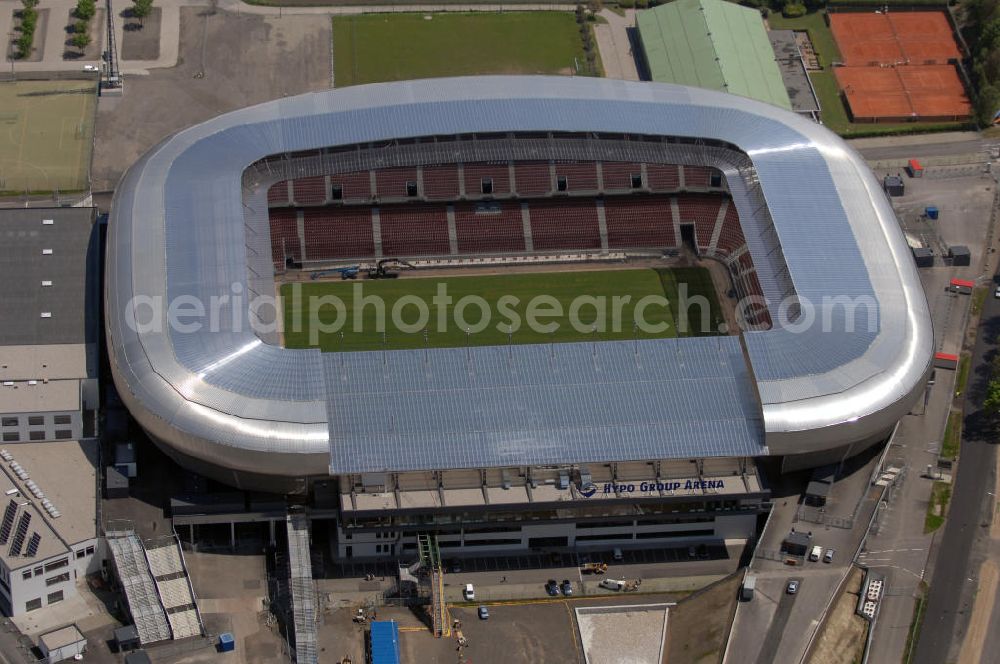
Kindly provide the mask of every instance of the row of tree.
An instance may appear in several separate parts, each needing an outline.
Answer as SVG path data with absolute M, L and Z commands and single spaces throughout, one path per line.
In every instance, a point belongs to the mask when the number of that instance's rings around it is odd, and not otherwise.
M 596 20 L 595 13 L 600 10 L 601 6 L 600 0 L 591 0 L 589 13 L 581 3 L 576 6 L 575 16 L 579 27 L 586 60 L 587 74 L 595 76 L 599 75 L 596 62 L 597 60 L 597 47 L 594 42 L 592 30 L 590 23 Z
M 71 42 L 75 47 L 81 50 L 85 49 L 91 42 L 89 25 L 91 20 L 96 14 L 96 0 L 79 0 L 74 10 L 74 15 L 77 20 L 74 24 Z
M 31 52 L 38 19 L 38 13 L 36 8 L 39 0 L 22 0 L 23 9 L 20 12 L 20 22 L 19 29 L 20 33 L 16 41 L 16 57 L 20 59 L 27 58 Z
M 1000 109 L 1000 0 L 973 0 L 966 5 L 970 48 L 973 53 L 973 74 L 977 90 L 975 102 L 977 118 L 981 126 L 989 126 Z

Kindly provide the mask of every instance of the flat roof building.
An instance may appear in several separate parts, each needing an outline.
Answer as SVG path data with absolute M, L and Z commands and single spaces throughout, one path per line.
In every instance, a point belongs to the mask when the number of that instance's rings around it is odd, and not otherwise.
M 87 641 L 77 625 L 73 624 L 41 635 L 38 645 L 46 664 L 52 664 L 79 656 L 85 652 Z
M 93 208 L 32 208 L 0 210 L 0 382 L 0 428 L 3 443 L 73 440 L 94 435 L 98 400 L 97 363 L 97 316 L 99 296 L 97 289 L 97 244 Z
M 691 86 L 726 92 L 762 101 L 792 111 L 792 104 L 760 15 L 758 11 L 721 0 L 675 0 L 666 4 L 637 14 L 636 24 L 647 68 L 653 81 Z
M 4 495 L 0 501 L 0 613 L 15 616 L 57 603 L 76 595 L 78 582 L 101 569 L 102 554 L 98 542 L 96 477 L 98 458 L 98 442 L 92 441 L 60 441 L 11 445 L 0 448 L 0 490 Z

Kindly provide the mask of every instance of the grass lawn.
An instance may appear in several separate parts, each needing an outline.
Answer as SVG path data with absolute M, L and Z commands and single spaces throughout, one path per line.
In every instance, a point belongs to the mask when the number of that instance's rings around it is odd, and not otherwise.
M 927 602 L 927 582 L 921 581 L 919 586 L 912 617 L 907 636 L 903 662 L 907 664 L 912 660 L 913 650 L 918 640 L 921 629 Z
M 458 276 L 371 281 L 365 280 L 286 284 L 282 287 L 285 345 L 291 348 L 317 347 L 325 351 L 352 351 L 474 345 L 491 345 L 671 337 L 714 333 L 723 319 L 708 271 L 698 268 L 675 269 L 644 269 L 527 274 L 521 273 L 480 276 Z M 688 298 L 703 294 L 710 304 L 706 322 L 701 320 L 703 310 L 695 304 L 688 308 L 693 322 L 686 331 L 678 329 L 681 285 L 686 286 Z M 669 305 L 650 303 L 642 313 L 643 321 L 663 329 L 634 329 L 637 302 L 649 294 L 666 298 Z M 534 310 L 537 322 L 557 324 L 555 331 L 533 329 L 528 323 L 531 313 L 530 300 L 541 295 L 550 296 Z M 486 302 L 490 317 L 485 326 L 481 305 L 456 306 L 465 296 L 478 296 Z M 378 323 L 378 306 L 362 303 L 362 298 L 376 296 L 382 300 L 384 338 Z M 322 305 L 313 298 L 331 295 L 343 303 L 342 311 L 333 303 Z M 445 287 L 451 302 L 435 303 L 439 285 Z M 570 303 L 583 294 L 604 303 L 601 316 L 591 299 Z M 631 298 L 616 308 L 613 298 L 626 296 Z M 423 318 L 414 297 L 423 303 L 427 316 Z M 515 329 L 508 339 L 508 323 L 514 319 Z M 407 304 L 396 305 L 405 296 Z
M 0 83 L 0 194 L 20 195 L 26 192 L 78 191 L 87 189 L 97 89 L 92 81 L 21 81 Z
M 956 397 L 961 395 L 965 390 L 969 372 L 970 362 L 970 353 L 962 353 L 960 357 L 954 388 L 954 393 Z
M 951 494 L 951 485 L 949 482 L 935 481 L 932 487 L 932 492 L 925 518 L 924 532 L 929 533 L 936 530 L 943 524 Z
M 575 62 L 586 68 L 582 39 L 573 14 L 566 12 L 519 12 L 483 13 L 385 14 L 339 17 L 333 19 L 335 82 L 337 87 L 378 82 L 448 76 L 490 74 L 575 74 Z
M 946 426 L 940 456 L 949 460 L 953 460 L 957 457 L 959 450 L 962 431 L 962 420 L 963 416 L 961 411 L 954 411 L 949 414 Z
M 845 137 L 853 137 L 889 134 L 958 130 L 967 126 L 962 122 L 939 123 L 898 123 L 892 124 L 852 123 L 840 94 L 831 63 L 840 61 L 841 55 L 831 30 L 827 25 L 822 10 L 794 18 L 785 18 L 778 12 L 771 13 L 767 20 L 772 29 L 804 30 L 808 32 L 822 70 L 809 72 L 810 79 L 815 90 L 820 104 L 822 122 L 831 130 Z

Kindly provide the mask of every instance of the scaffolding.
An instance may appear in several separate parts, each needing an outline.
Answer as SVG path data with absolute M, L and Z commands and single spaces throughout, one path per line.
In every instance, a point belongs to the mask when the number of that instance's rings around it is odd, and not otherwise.
M 447 607 L 445 600 L 443 578 L 444 574 L 441 562 L 440 552 L 436 536 L 432 534 L 418 534 L 418 546 L 422 566 L 428 570 L 428 577 L 430 584 L 432 629 L 435 637 L 445 637 L 450 636 L 451 631 L 448 619 Z
M 289 584 L 292 602 L 294 633 L 293 647 L 297 664 L 318 664 L 317 634 L 317 597 L 312 575 L 310 551 L 309 522 L 307 516 L 301 512 L 290 512 L 286 518 L 286 524 L 288 540 Z

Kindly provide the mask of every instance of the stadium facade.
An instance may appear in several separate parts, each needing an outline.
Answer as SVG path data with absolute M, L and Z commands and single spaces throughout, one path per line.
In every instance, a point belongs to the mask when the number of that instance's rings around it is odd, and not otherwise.
M 352 542 L 341 532 L 344 556 L 389 553 L 380 528 L 391 522 L 396 531 L 476 521 L 495 547 L 562 546 L 623 532 L 649 532 L 649 543 L 687 533 L 724 539 L 752 534 L 752 516 L 766 497 L 753 458 L 781 456 L 785 468 L 819 466 L 854 454 L 885 438 L 922 391 L 932 357 L 932 333 L 926 301 L 890 204 L 863 160 L 830 131 L 773 106 L 721 93 L 670 85 L 576 78 L 486 77 L 381 84 L 303 95 L 232 112 L 178 133 L 152 149 L 127 172 L 116 192 L 109 226 L 106 304 L 109 353 L 116 386 L 136 419 L 167 453 L 191 469 L 240 488 L 301 494 L 314 486 L 335 492 L 342 517 L 372 535 Z M 596 164 L 596 190 L 614 164 L 634 164 L 631 188 L 650 193 L 649 171 L 666 167 L 712 174 L 703 187 L 726 194 L 716 230 L 694 242 L 704 256 L 723 242 L 725 209 L 737 213 L 740 244 L 724 257 L 737 293 L 765 302 L 749 317 L 766 328 L 727 336 L 618 342 L 327 354 L 281 348 L 272 309 L 250 307 L 247 301 L 275 292 L 275 272 L 290 255 L 268 217 L 275 186 L 293 200 L 297 180 L 322 182 L 321 201 L 346 206 L 341 174 L 371 180 L 360 199 L 375 258 L 386 255 L 379 206 L 397 202 L 378 193 L 379 172 L 405 168 L 416 174 L 397 195 L 424 200 L 429 168 L 502 163 L 514 179 L 520 163 L 543 163 L 553 186 L 540 199 L 574 194 L 556 174 L 557 163 Z M 219 314 L 211 326 L 166 326 L 175 302 L 213 302 Z M 604 201 L 596 203 L 600 241 L 585 248 L 596 257 L 609 252 L 609 233 Z M 456 200 L 518 199 L 518 192 L 471 191 L 466 177 Z M 456 257 L 454 208 L 448 207 L 443 258 Z M 529 526 L 496 526 L 496 522 L 523 520 L 533 510 L 548 534 L 531 535 Z M 522 203 L 525 243 L 517 255 L 547 253 L 530 245 L 529 203 Z M 302 215 L 292 218 L 288 243 L 304 242 Z M 674 203 L 673 243 L 683 235 Z M 708 528 L 696 525 L 706 511 L 716 511 Z M 723 510 L 740 517 L 727 526 Z M 550 531 L 564 521 L 566 533 Z

